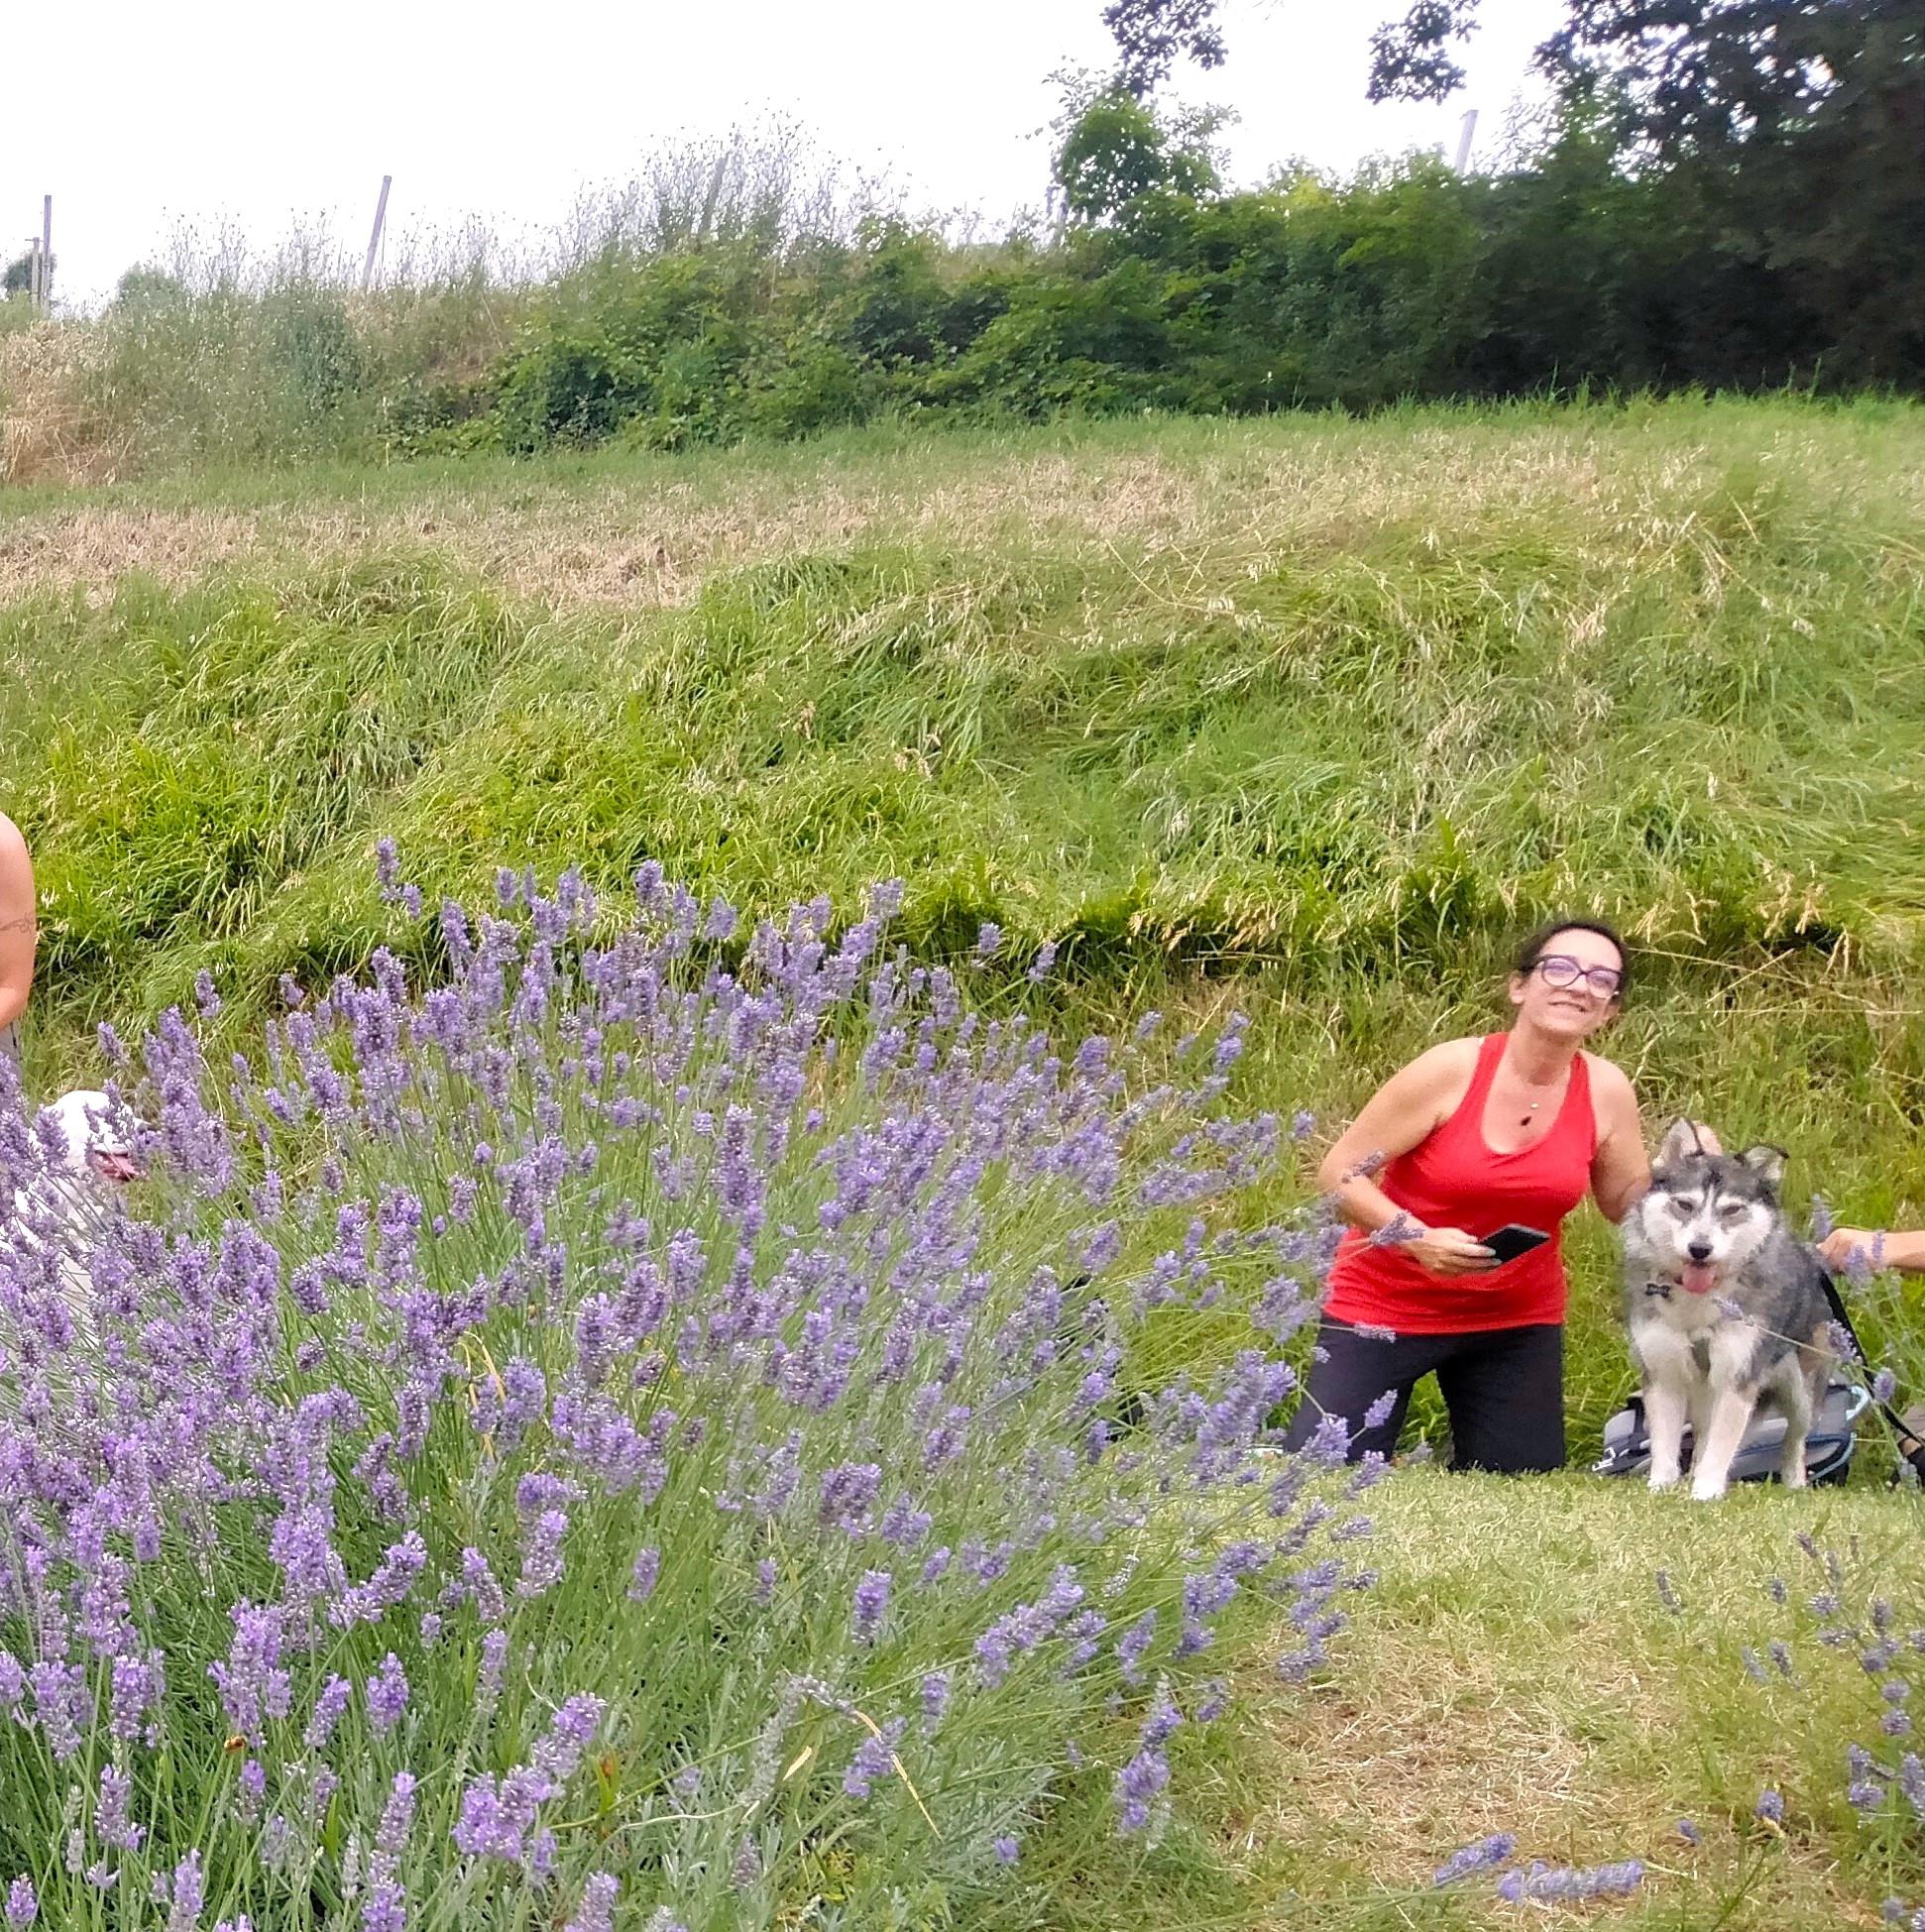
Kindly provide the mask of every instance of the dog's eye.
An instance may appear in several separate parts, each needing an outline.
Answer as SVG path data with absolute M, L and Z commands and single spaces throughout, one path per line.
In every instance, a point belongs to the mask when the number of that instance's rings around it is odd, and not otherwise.
M 1745 1218 L 1749 1210 L 1744 1202 L 1727 1202 L 1720 1205 L 1719 1214 L 1721 1220 L 1728 1223 L 1736 1222 Z
M 1688 1219 L 1696 1212 L 1698 1203 L 1693 1199 L 1685 1197 L 1673 1197 L 1670 1202 L 1671 1211 L 1681 1219 Z

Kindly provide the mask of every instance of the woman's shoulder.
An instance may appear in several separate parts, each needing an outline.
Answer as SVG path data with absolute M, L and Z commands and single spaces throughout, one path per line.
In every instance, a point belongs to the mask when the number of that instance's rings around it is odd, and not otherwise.
M 1594 1091 L 1600 1094 L 1615 1097 L 1630 1097 L 1634 1092 L 1630 1079 L 1616 1064 L 1587 1050 L 1580 1050 L 1579 1056 L 1585 1067 Z
M 1470 1036 L 1437 1043 L 1416 1056 L 1404 1068 L 1402 1077 L 1415 1085 L 1439 1087 L 1471 1079 L 1490 1036 Z
M 1496 1034 L 1465 1034 L 1464 1040 L 1441 1040 L 1432 1047 L 1427 1047 L 1410 1064 L 1414 1067 L 1433 1067 L 1455 1073 L 1476 1065 L 1480 1055 L 1492 1040 L 1503 1037 Z
M 1593 1107 L 1601 1128 L 1614 1122 L 1627 1125 L 1636 1124 L 1639 1114 L 1639 1105 L 1634 1087 L 1628 1076 L 1615 1063 L 1581 1049 L 1580 1058 L 1588 1077 Z

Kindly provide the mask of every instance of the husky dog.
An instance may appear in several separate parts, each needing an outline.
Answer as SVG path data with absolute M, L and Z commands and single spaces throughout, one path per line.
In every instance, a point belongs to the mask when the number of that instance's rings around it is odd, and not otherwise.
M 1692 1122 L 1677 1120 L 1662 1141 L 1649 1192 L 1628 1211 L 1623 1223 L 1629 1340 L 1642 1377 L 1650 1447 L 1649 1484 L 1658 1490 L 1679 1480 L 1686 1421 L 1693 1432 L 1692 1496 L 1713 1501 L 1726 1493 L 1730 1466 L 1760 1399 L 1768 1399 L 1787 1420 L 1779 1478 L 1788 1487 L 1804 1486 L 1806 1433 L 1827 1387 L 1830 1354 L 1825 1270 L 1814 1250 L 1793 1237 L 1777 1199 L 1786 1154 L 1762 1145 L 1736 1156 L 1707 1153 Z

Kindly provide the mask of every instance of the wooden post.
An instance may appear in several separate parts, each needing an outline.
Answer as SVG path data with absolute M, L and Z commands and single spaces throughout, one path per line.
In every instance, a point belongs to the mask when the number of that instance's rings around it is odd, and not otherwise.
M 1472 107 L 1463 115 L 1453 170 L 1461 176 L 1465 173 L 1470 154 L 1472 140 L 1478 117 L 1478 110 Z
M 385 221 L 385 214 L 392 182 L 392 175 L 384 175 L 378 200 L 378 204 L 361 280 L 361 288 L 364 293 L 370 288 L 378 250 Z

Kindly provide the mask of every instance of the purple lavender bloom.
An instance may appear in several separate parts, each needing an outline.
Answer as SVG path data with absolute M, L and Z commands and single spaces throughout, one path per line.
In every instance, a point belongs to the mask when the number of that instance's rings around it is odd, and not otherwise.
M 820 1514 L 824 1524 L 840 1526 L 854 1534 L 867 1531 L 869 1514 L 880 1488 L 883 1473 L 877 1464 L 842 1463 L 826 1471 L 821 1480 Z
M 477 1686 L 478 1699 L 485 1705 L 492 1706 L 500 1694 L 508 1661 L 509 1640 L 506 1631 L 495 1629 L 486 1633 L 483 1640 Z
M 635 1603 L 645 1602 L 653 1592 L 660 1572 L 660 1550 L 652 1544 L 640 1549 L 635 1558 L 627 1591 L 628 1598 Z
M 933 1727 L 940 1722 L 947 1710 L 952 1696 L 953 1679 L 951 1671 L 940 1669 L 927 1672 L 921 1684 L 921 1699 L 926 1727 Z
M 1167 1743 L 1184 1721 L 1182 1713 L 1170 1699 L 1166 1688 L 1160 1685 L 1142 1729 L 1140 1740 L 1146 1749 L 1160 1748 Z
M 102 1767 L 94 1819 L 94 1829 L 101 1842 L 112 1849 L 136 1852 L 146 1836 L 144 1828 L 130 1819 L 132 1780 L 127 1773 L 110 1764 Z
M 1433 1874 L 1433 1885 L 1441 1888 L 1475 1873 L 1504 1866 L 1515 1855 L 1517 1841 L 1514 1833 L 1499 1833 L 1474 1842 L 1453 1853 Z
M 533 1764 L 558 1786 L 573 1773 L 596 1731 L 606 1708 L 605 1699 L 584 1693 L 570 1698 L 558 1709 L 544 1737 L 536 1744 L 532 1757 Z
M 1635 1859 L 1587 1869 L 1551 1868 L 1534 1860 L 1528 1872 L 1509 1872 L 1498 1881 L 1497 1894 L 1513 1904 L 1531 1900 L 1574 1902 L 1604 1897 L 1628 1895 L 1642 1884 L 1643 1874 L 1642 1862 Z
M 520 1572 L 516 1584 L 516 1594 L 525 1600 L 541 1597 L 560 1580 L 563 1570 L 561 1543 L 570 1523 L 566 1513 L 558 1509 L 546 1509 L 524 1526 Z
M 20 1874 L 10 1882 L 5 1903 L 4 1914 L 7 1925 L 12 1928 L 24 1928 L 34 1923 L 39 1914 L 39 1903 L 35 1887 L 28 1876 Z
M 199 1923 L 204 1903 L 204 1891 L 200 1856 L 197 1850 L 191 1850 L 173 1869 L 170 1905 L 166 1932 L 194 1932 Z
M 1020 1843 L 1014 1836 L 1002 1835 L 991 1840 L 991 1851 L 998 1864 L 1008 1866 L 1016 1864 L 1020 1856 Z
M 892 1581 L 891 1572 L 884 1570 L 866 1570 L 856 1586 L 851 1603 L 851 1634 L 857 1643 L 866 1645 L 874 1642 L 880 1631 L 887 1609 Z
M 383 1877 L 373 1882 L 363 1909 L 362 1932 L 405 1932 L 406 1922 L 403 1893 L 395 1879 Z
M 1128 1835 L 1144 1829 L 1150 1824 L 1152 1802 L 1166 1789 L 1170 1779 L 1170 1768 L 1167 1757 L 1160 1749 L 1145 1749 L 1138 1752 L 1116 1775 L 1115 1788 L 1119 1834 Z
M 366 1698 L 370 1725 L 378 1735 L 386 1735 L 399 1722 L 408 1701 L 409 1687 L 398 1658 L 390 1651 L 375 1675 L 369 1678 L 366 1687 Z
M 895 1753 L 906 1729 L 906 1720 L 896 1718 L 883 1725 L 880 1735 L 865 1736 L 858 1746 L 844 1778 L 844 1789 L 849 1796 L 863 1801 L 870 1796 L 873 1782 L 889 1775 L 894 1767 Z
M 317 1695 L 312 1715 L 304 1733 L 304 1744 L 308 1750 L 317 1752 L 325 1750 L 335 1728 L 348 1705 L 353 1690 L 352 1681 L 331 1673 L 326 1683 Z
M 1755 1815 L 1762 1821 L 1775 1825 L 1781 1825 L 1784 1817 L 1784 1802 L 1781 1794 L 1774 1789 L 1766 1788 L 1760 1794 L 1755 1807 Z
M 608 1873 L 595 1873 L 586 1881 L 575 1915 L 567 1922 L 564 1932 L 612 1932 L 614 1907 L 620 1890 L 620 1878 Z
M 1143 1659 L 1155 1636 L 1158 1614 L 1154 1608 L 1144 1611 L 1117 1642 L 1117 1656 L 1124 1680 L 1134 1687 L 1144 1681 Z

